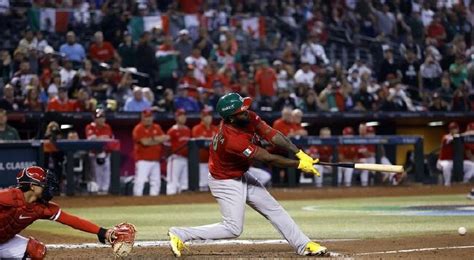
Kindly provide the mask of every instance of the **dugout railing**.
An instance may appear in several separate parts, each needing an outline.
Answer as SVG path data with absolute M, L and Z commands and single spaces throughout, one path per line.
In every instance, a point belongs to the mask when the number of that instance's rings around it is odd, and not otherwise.
M 337 145 L 377 145 L 376 154 L 376 162 L 379 163 L 382 155 L 382 145 L 414 145 L 415 175 L 415 181 L 422 182 L 424 177 L 424 159 L 423 138 L 419 136 L 396 136 L 388 135 L 386 136 L 360 137 L 345 137 L 341 136 L 337 137 L 323 138 L 312 136 L 296 138 L 292 138 L 292 141 L 299 147 L 308 147 L 312 145 L 328 145 L 333 147 L 333 151 L 332 162 L 338 162 L 338 158 Z M 188 156 L 189 172 L 189 189 L 194 191 L 199 189 L 199 148 L 208 148 L 211 142 L 211 139 L 191 139 L 188 144 L 189 152 Z M 297 186 L 296 173 L 295 167 L 288 170 L 288 186 L 293 187 Z M 332 185 L 337 187 L 337 168 L 333 166 L 332 179 Z M 289 154 L 290 157 L 295 155 Z

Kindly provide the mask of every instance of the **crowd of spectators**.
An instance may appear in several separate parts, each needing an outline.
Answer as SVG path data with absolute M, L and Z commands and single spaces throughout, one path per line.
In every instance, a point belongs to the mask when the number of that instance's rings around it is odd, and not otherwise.
M 279 111 L 284 107 L 299 108 L 305 112 L 326 111 L 336 112 L 353 111 L 472 111 L 474 105 L 472 87 L 474 76 L 474 49 L 471 45 L 474 25 L 474 4 L 469 0 L 336 0 L 332 1 L 316 0 L 303 1 L 281 0 L 266 1 L 186 0 L 173 1 L 157 0 L 65 0 L 59 1 L 35 0 L 25 6 L 17 6 L 7 1 L 0 1 L 0 18 L 3 27 L 14 21 L 28 21 L 31 8 L 53 7 L 73 13 L 67 32 L 36 31 L 27 25 L 21 32 L 11 32 L 22 36 L 10 48 L 4 47 L 0 54 L 0 76 L 3 83 L 0 108 L 10 111 L 94 111 L 98 106 L 113 111 L 141 111 L 148 109 L 166 112 L 182 108 L 189 112 L 198 112 L 206 105 L 214 107 L 219 97 L 231 91 L 255 98 L 254 110 Z M 133 17 L 166 16 L 166 24 L 141 33 L 138 39 L 134 39 L 131 23 Z M 351 55 L 355 54 L 349 64 L 345 64 L 334 54 L 341 45 L 331 38 L 334 31 L 343 31 L 347 36 L 342 44 L 350 47 Z M 257 16 L 260 27 L 265 27 L 265 33 L 254 31 L 243 27 L 243 19 Z M 189 15 L 198 17 L 199 24 L 187 27 L 184 20 Z M 358 55 L 361 49 L 370 49 L 369 58 Z

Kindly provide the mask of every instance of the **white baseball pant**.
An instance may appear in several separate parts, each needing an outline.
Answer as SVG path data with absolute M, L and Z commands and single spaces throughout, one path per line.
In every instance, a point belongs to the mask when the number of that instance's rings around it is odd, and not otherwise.
M 314 166 L 320 174 L 320 176 L 319 177 L 315 175 L 314 178 L 316 187 L 322 187 L 323 185 L 324 174 L 329 173 L 327 174 L 332 174 L 332 167 L 330 166 L 325 166 L 317 164 Z
M 259 182 L 265 186 L 271 181 L 271 174 L 268 172 L 260 168 L 253 167 L 249 167 L 248 172 L 254 176 Z
M 338 173 L 337 180 L 338 186 L 341 186 L 343 183 L 345 187 L 350 187 L 352 183 L 352 178 L 354 170 L 353 168 L 348 168 L 338 167 Z
M 369 182 L 369 171 L 367 170 L 362 170 L 360 175 L 361 179 L 361 185 L 364 186 L 368 186 Z M 367 158 L 361 158 L 360 161 L 362 163 L 376 163 L 376 161 L 375 157 L 369 157 Z M 388 165 L 392 165 L 392 164 L 388 159 L 388 158 L 384 156 L 382 157 L 381 158 L 381 164 Z M 392 177 L 396 175 L 396 173 L 386 172 L 384 172 L 384 179 L 388 178 L 391 179 L 392 179 Z
M 209 170 L 208 163 L 200 163 L 199 166 L 199 188 L 201 191 L 205 191 L 208 190 L 208 178 Z
M 188 189 L 188 158 L 178 155 L 174 154 L 168 158 L 167 163 L 167 189 L 166 194 L 171 195 L 176 194 Z
M 273 225 L 295 250 L 299 254 L 304 254 L 306 244 L 311 241 L 300 229 L 291 217 L 285 210 L 272 196 L 259 181 L 248 172 L 247 172 L 240 178 L 219 180 L 214 178 L 209 174 L 209 186 L 212 194 L 217 201 L 219 205 L 222 218 L 222 222 L 208 225 L 192 227 L 173 227 L 169 230 L 176 235 L 184 242 L 192 240 L 211 240 L 235 238 L 241 235 L 243 229 L 246 204 L 270 221 Z
M 134 196 L 143 196 L 143 190 L 145 182 L 149 181 L 150 186 L 150 190 L 149 192 L 151 196 L 158 196 L 160 191 L 161 183 L 161 170 L 159 161 L 154 161 L 138 160 L 135 165 L 135 174 L 133 192 Z
M 444 186 L 450 186 L 452 177 L 453 161 L 451 160 L 438 160 L 437 163 L 437 168 L 443 172 Z M 464 174 L 463 181 L 465 183 L 469 182 L 472 177 L 474 177 L 474 162 L 473 162 L 469 160 L 464 160 L 463 163 Z
M 19 235 L 14 235 L 16 236 L 4 243 L 0 244 L 0 259 L 21 259 L 24 257 L 29 239 Z
M 111 167 L 110 157 L 109 153 L 104 159 L 104 163 L 102 164 L 98 164 L 96 158 L 97 160 L 97 154 L 96 156 L 95 154 L 90 156 L 91 160 L 91 167 L 95 177 L 95 182 L 97 183 L 99 192 L 104 192 L 108 193 L 109 191 L 111 175 Z

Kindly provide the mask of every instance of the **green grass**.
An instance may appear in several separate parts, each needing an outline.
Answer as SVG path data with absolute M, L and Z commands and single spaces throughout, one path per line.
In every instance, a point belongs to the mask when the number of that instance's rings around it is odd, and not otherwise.
M 460 226 L 466 227 L 468 231 L 474 231 L 473 216 L 419 216 L 385 215 L 390 212 L 399 212 L 400 207 L 428 205 L 461 205 L 474 206 L 461 195 L 444 195 L 442 196 L 388 197 L 353 199 L 311 200 L 293 201 L 281 201 L 281 203 L 308 236 L 315 239 L 332 238 L 366 238 L 397 237 L 426 234 L 445 233 L 455 234 Z M 169 226 L 190 226 L 214 223 L 220 221 L 220 215 L 217 203 L 211 204 L 172 205 L 138 206 L 88 208 L 68 208 L 65 204 L 63 209 L 71 213 L 93 221 L 103 226 L 111 226 L 123 221 L 134 223 L 138 230 L 137 240 L 165 240 Z M 276 239 L 281 237 L 269 222 L 249 207 L 246 212 L 244 232 L 240 238 L 244 239 Z M 48 221 L 37 221 L 30 229 L 49 232 L 57 234 L 91 237 L 89 234 L 74 230 L 66 226 Z M 310 211 L 302 209 L 311 205 L 316 210 Z

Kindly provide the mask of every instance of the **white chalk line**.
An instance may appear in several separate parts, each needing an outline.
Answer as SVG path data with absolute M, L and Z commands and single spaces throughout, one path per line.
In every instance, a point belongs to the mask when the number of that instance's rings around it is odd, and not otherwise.
M 392 254 L 405 253 L 420 252 L 431 251 L 444 250 L 463 249 L 467 249 L 474 248 L 474 244 L 469 246 L 459 246 L 439 247 L 428 248 L 408 249 L 397 250 L 385 251 L 375 252 L 359 253 L 353 255 L 355 256 L 376 255 L 383 254 Z
M 186 242 L 187 245 L 198 246 L 221 245 L 251 245 L 274 244 L 288 244 L 287 240 L 204 240 L 200 241 Z M 108 248 L 111 246 L 97 243 L 81 243 L 79 244 L 49 244 L 45 246 L 49 249 L 74 249 L 97 248 Z M 136 241 L 134 245 L 136 247 L 169 247 L 169 241 L 167 240 L 165 241 Z M 317 240 L 320 242 L 334 242 L 351 241 L 355 241 L 359 239 L 327 239 L 325 240 Z

